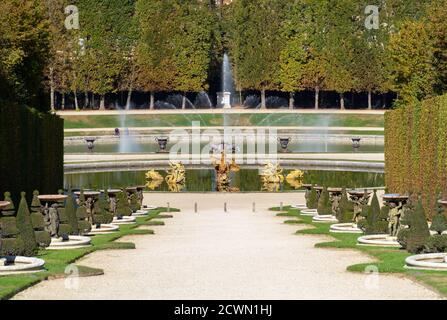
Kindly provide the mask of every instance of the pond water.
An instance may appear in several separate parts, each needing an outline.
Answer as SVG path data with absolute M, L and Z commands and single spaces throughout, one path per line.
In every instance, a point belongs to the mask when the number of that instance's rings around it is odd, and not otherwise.
M 377 144 L 361 144 L 360 148 L 355 150 L 354 150 L 351 143 L 341 143 L 318 141 L 303 141 L 299 142 L 291 142 L 289 146 L 289 151 L 295 153 L 351 153 L 355 152 L 366 153 L 384 153 L 384 145 L 379 143 Z M 105 144 L 96 143 L 94 147 L 93 151 L 89 151 L 86 144 L 76 145 L 66 145 L 63 151 L 67 154 L 74 153 L 153 153 L 159 151 L 158 144 L 149 142 L 139 142 L 124 148 L 117 143 Z M 243 145 L 243 149 L 237 152 L 247 153 L 247 150 L 258 150 L 263 149 L 258 147 L 244 143 Z M 201 151 L 208 144 L 202 143 L 200 149 Z M 267 144 L 263 146 L 267 152 L 269 149 L 269 145 Z M 172 146 L 174 144 L 168 144 L 168 151 Z M 280 151 L 280 147 L 278 146 L 278 151 Z M 189 149 L 193 152 L 192 148 Z
M 146 171 L 117 171 L 113 172 L 76 173 L 65 175 L 65 189 L 91 189 L 120 188 L 135 185 L 146 185 L 146 180 L 145 175 Z M 334 187 L 360 188 L 367 187 L 381 187 L 385 185 L 383 174 L 379 173 L 338 171 L 319 171 L 305 170 L 302 183 L 324 185 Z M 231 174 L 231 187 L 236 188 L 241 192 L 254 192 L 269 191 L 288 192 L 298 190 L 285 181 L 276 190 L 265 190 L 262 183 L 257 169 L 241 169 L 240 171 Z M 183 189 L 176 191 L 187 192 L 216 192 L 215 173 L 213 169 L 186 169 L 186 183 Z M 163 192 L 172 191 L 164 181 L 152 190 L 148 188 L 146 191 Z M 165 178 L 166 172 L 159 170 L 158 172 Z M 284 170 L 285 177 L 291 170 Z

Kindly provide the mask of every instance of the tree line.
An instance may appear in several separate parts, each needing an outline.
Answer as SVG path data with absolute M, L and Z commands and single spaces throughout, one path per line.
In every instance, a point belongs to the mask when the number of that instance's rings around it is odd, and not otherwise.
M 290 92 L 289 106 L 294 106 L 293 93 L 306 90 L 315 92 L 315 108 L 319 108 L 321 91 L 338 92 L 341 109 L 345 108 L 345 95 L 350 92 L 363 92 L 368 95 L 368 107 L 372 108 L 372 93 L 395 92 L 398 96 L 398 103 L 415 101 L 445 92 L 447 84 L 447 0 L 381 0 L 373 7 L 365 0 L 234 0 L 230 5 L 216 6 L 214 1 L 192 0 L 6 0 L 0 3 L 0 99 L 18 99 L 21 103 L 39 107 L 44 102 L 43 89 L 47 92 L 50 108 L 60 105 L 64 107 L 67 97 L 72 97 L 76 109 L 98 106 L 101 110 L 106 108 L 105 95 L 124 91 L 127 95 L 126 107 L 130 108 L 133 92 L 138 91 L 150 93 L 149 106 L 154 109 L 156 92 L 181 92 L 183 96 L 182 108 L 186 107 L 186 93 L 208 91 L 220 70 L 221 60 L 225 51 L 229 53 L 234 72 L 236 88 L 240 92 L 255 90 L 261 92 L 261 107 L 266 107 L 266 91 Z

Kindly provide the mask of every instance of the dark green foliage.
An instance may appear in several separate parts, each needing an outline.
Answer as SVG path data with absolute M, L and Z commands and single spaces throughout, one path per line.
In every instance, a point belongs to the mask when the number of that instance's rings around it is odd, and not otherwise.
M 132 211 L 129 205 L 128 199 L 126 193 L 122 191 L 117 194 L 117 211 L 116 215 L 119 216 L 130 216 L 132 213 Z
M 319 199 L 318 204 L 318 206 L 317 210 L 319 215 L 332 215 L 332 211 L 330 199 L 328 189 L 327 191 L 327 187 L 324 187 Z
M 113 214 L 110 213 L 109 208 L 109 204 L 106 197 L 108 197 L 104 194 L 100 194 L 98 201 L 95 202 L 94 207 L 94 211 L 95 213 L 93 218 L 94 222 L 94 224 L 108 224 L 112 222 L 113 220 Z M 105 192 L 107 193 L 107 189 Z
M 78 219 L 76 215 L 75 203 L 71 192 L 69 192 L 66 201 L 65 211 L 67 219 L 67 223 L 71 226 L 71 234 L 73 235 L 77 235 L 79 234 L 78 225 Z
M 445 235 L 435 234 L 437 235 L 431 235 L 427 240 L 425 247 L 424 252 L 429 253 L 442 253 L 447 251 L 447 235 L 443 234 Z
M 442 210 L 438 210 L 438 213 L 433 217 L 432 224 L 430 228 L 431 231 L 434 231 L 440 235 L 445 231 L 447 230 L 447 218 L 446 218 L 444 213 Z
M 342 195 L 339 206 L 339 211 L 336 217 L 339 222 L 342 223 L 347 223 L 352 222 L 354 213 L 354 209 L 353 204 L 348 198 L 347 193 L 345 188 L 344 187 L 342 194 Z
M 312 209 L 317 209 L 318 205 L 318 195 L 316 190 L 313 185 L 312 187 L 308 198 L 307 204 L 307 208 Z
M 21 192 L 21 199 L 16 219 L 17 226 L 20 232 L 20 237 L 24 243 L 24 250 L 23 255 L 28 256 L 34 256 L 37 251 L 37 245 L 34 232 L 33 227 L 31 222 L 30 213 L 25 197 L 25 192 Z
M 16 218 L 15 217 L 11 217 L 7 216 L 9 217 L 2 217 L 0 222 L 1 226 L 1 230 L 2 238 L 9 238 L 17 236 L 21 233 L 17 226 Z
M 419 200 L 415 208 L 411 208 L 405 212 L 405 216 L 401 220 L 401 224 L 408 227 L 406 229 L 402 229 L 398 234 L 398 240 L 402 247 L 411 253 L 418 253 L 424 250 L 424 247 L 428 240 L 430 236 L 428 225 L 425 215 L 421 200 Z
M 2 214 L 4 216 L 14 216 L 15 214 L 15 209 L 14 202 L 11 198 L 11 193 L 9 192 L 5 192 L 4 195 L 4 201 L 6 201 L 10 202 L 10 203 L 7 207 L 3 209 Z
M 17 204 L 20 199 L 20 192 L 25 191 L 29 197 L 30 202 L 33 190 L 37 189 L 44 193 L 53 194 L 63 183 L 63 120 L 56 115 L 48 114 L 40 114 L 33 110 L 12 104 L 0 105 L 0 171 L 1 175 L 0 184 L 0 192 L 11 191 Z
M 72 234 L 72 230 L 71 226 L 69 222 L 68 216 L 65 208 L 61 207 L 60 207 L 56 210 L 58 210 L 59 220 L 60 218 L 59 225 L 58 236 L 68 235 Z
M 22 255 L 25 250 L 24 242 L 20 236 L 20 231 L 17 226 L 16 218 L 14 215 L 14 208 L 11 201 L 11 204 L 6 211 L 0 211 L 0 256 L 5 256 L 12 255 L 10 256 Z M 5 199 L 9 199 L 10 194 L 5 192 Z

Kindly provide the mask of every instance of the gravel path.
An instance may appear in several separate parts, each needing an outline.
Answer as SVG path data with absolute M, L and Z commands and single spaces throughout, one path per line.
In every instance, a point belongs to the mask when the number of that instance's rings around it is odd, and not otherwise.
M 138 249 L 123 251 L 101 251 L 90 255 L 82 260 L 81 264 L 105 269 L 105 275 L 91 278 L 80 278 L 78 289 L 67 289 L 63 279 L 43 282 L 17 295 L 16 299 L 436 299 L 439 295 L 406 278 L 398 276 L 356 274 L 345 272 L 347 265 L 368 262 L 368 258 L 355 251 L 316 249 L 313 245 L 326 239 L 319 237 L 292 235 L 298 227 L 282 224 L 283 218 L 276 217 L 274 212 L 268 212 L 268 208 L 281 202 L 292 203 L 299 201 L 296 194 L 184 194 L 162 195 L 152 194 L 146 196 L 146 201 L 158 205 L 163 205 L 169 200 L 172 207 L 181 207 L 182 213 L 175 213 L 175 218 L 166 221 L 166 227 L 155 227 L 156 236 L 136 236 L 124 238 L 123 241 L 134 241 Z M 199 213 L 194 213 L 194 202 L 198 202 Z M 224 202 L 228 203 L 228 213 L 223 212 Z M 252 213 L 252 204 L 256 201 L 256 212 Z

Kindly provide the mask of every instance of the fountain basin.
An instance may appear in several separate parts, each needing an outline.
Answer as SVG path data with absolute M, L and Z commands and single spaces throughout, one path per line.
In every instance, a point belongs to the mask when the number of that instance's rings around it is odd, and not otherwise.
M 92 226 L 92 227 L 91 231 L 86 235 L 88 236 L 97 235 L 108 234 L 113 233 L 119 231 L 119 226 L 111 224 L 101 224 L 101 227 L 99 228 L 95 227 L 97 226 Z
M 120 219 L 119 219 L 116 217 L 115 216 L 112 222 L 113 225 L 119 225 L 132 224 L 136 222 L 136 218 L 131 216 L 124 216 Z
M 46 262 L 43 260 L 38 258 L 30 257 L 16 256 L 12 257 L 15 261 L 11 264 L 5 266 L 3 262 L 7 258 L 3 257 L 0 258 L 0 275 L 7 275 L 24 273 L 39 272 L 43 270 L 42 268 Z
M 304 216 L 314 216 L 318 215 L 318 213 L 317 209 L 304 209 L 306 210 L 301 210 L 301 213 L 300 214 Z
M 313 217 L 313 222 L 320 223 L 334 223 L 338 222 L 337 218 L 335 216 L 331 215 L 318 215 Z
M 330 230 L 330 232 L 335 233 L 344 233 L 357 234 L 361 234 L 364 232 L 360 229 L 359 229 L 355 223 L 341 223 L 337 224 L 331 225 Z
M 358 244 L 361 245 L 375 246 L 388 247 L 395 247 L 400 248 L 401 246 L 397 241 L 397 237 L 393 237 L 389 235 L 385 234 L 381 234 L 383 235 L 366 235 L 358 238 Z
M 86 236 L 78 236 L 70 235 L 68 241 L 62 241 L 62 238 L 52 238 L 51 241 L 50 246 L 46 249 L 51 250 L 61 250 L 76 249 L 88 247 L 91 245 L 91 238 Z
M 431 254 L 423 254 L 411 256 L 405 260 L 407 268 L 415 269 L 430 270 L 447 271 L 447 253 L 433 253 Z

